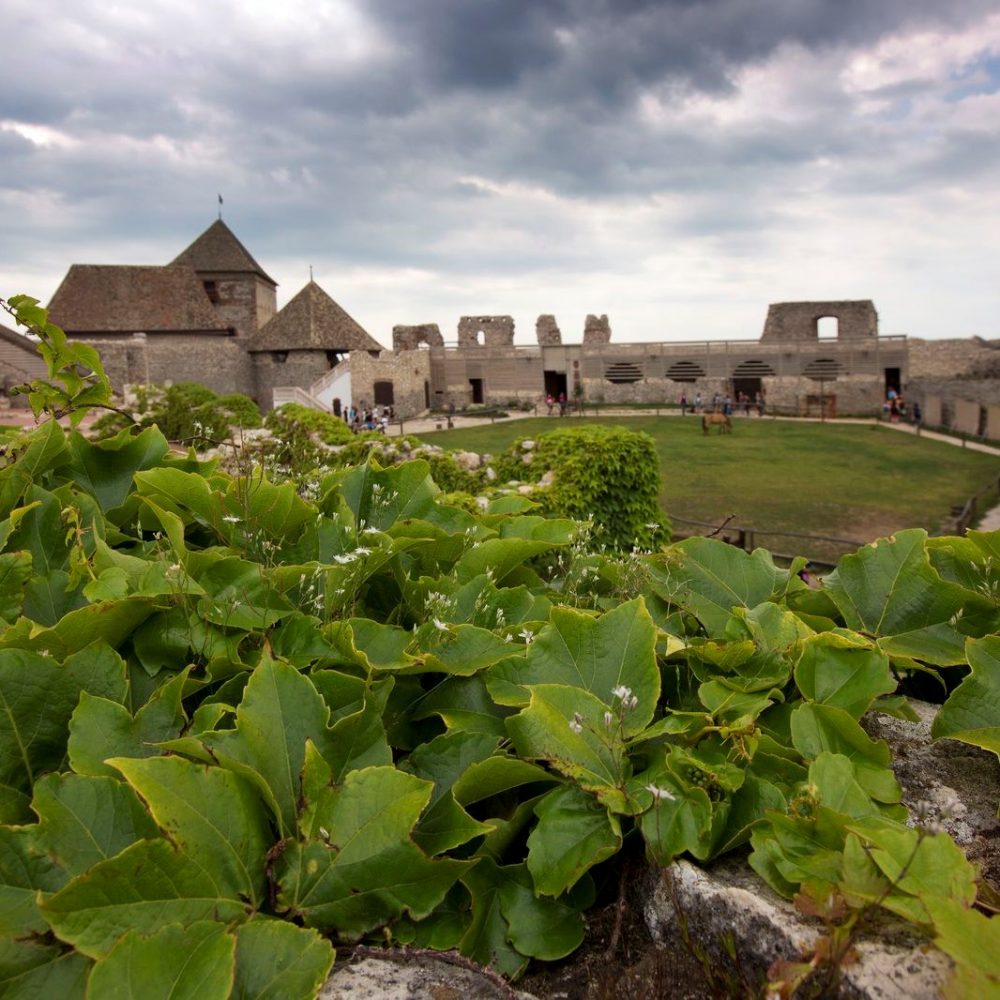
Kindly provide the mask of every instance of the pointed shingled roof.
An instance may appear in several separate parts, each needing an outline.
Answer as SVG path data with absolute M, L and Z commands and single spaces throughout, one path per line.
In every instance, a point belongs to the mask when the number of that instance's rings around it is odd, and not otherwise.
M 245 247 L 222 220 L 218 219 L 211 225 L 170 263 L 175 264 L 184 264 L 189 265 L 199 272 L 247 272 L 256 274 L 276 287 L 277 283 L 267 275 Z
M 70 333 L 188 332 L 227 332 L 229 328 L 216 314 L 195 271 L 190 266 L 74 265 L 70 268 L 49 304 L 49 320 Z
M 331 350 L 343 352 L 354 350 L 385 350 L 315 282 L 311 281 L 254 335 L 247 340 L 247 351 L 302 350 Z

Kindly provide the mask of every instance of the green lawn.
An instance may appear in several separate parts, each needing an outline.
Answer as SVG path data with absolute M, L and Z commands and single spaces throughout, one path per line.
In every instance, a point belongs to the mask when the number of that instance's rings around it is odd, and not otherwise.
M 733 523 L 755 529 L 757 543 L 778 552 L 832 556 L 846 549 L 779 536 L 778 532 L 799 532 L 867 541 L 906 527 L 922 526 L 932 532 L 940 530 L 952 507 L 994 483 L 1000 471 L 999 458 L 873 426 L 734 418 L 734 434 L 703 436 L 698 418 L 642 417 L 604 420 L 649 433 L 656 442 L 663 477 L 662 504 L 671 517 L 718 523 L 735 513 Z M 536 435 L 584 421 L 538 418 L 422 435 L 425 440 L 445 447 L 497 453 L 516 437 Z M 705 532 L 677 521 L 679 532 Z

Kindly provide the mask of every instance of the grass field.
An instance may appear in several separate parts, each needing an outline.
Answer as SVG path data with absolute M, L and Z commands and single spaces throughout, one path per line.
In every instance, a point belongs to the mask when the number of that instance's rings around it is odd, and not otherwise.
M 604 419 L 652 435 L 662 467 L 662 505 L 671 517 L 718 523 L 735 514 L 732 524 L 755 529 L 757 543 L 778 552 L 830 557 L 846 551 L 846 547 L 782 537 L 781 532 L 797 532 L 867 541 L 906 527 L 923 527 L 932 532 L 940 530 L 952 507 L 992 485 L 1000 472 L 999 458 L 875 426 L 734 418 L 734 434 L 703 436 L 698 418 L 640 417 Z M 421 435 L 431 444 L 491 453 L 500 452 L 516 437 L 538 435 L 554 429 L 590 421 L 541 418 Z M 683 533 L 705 532 L 678 522 L 676 528 Z

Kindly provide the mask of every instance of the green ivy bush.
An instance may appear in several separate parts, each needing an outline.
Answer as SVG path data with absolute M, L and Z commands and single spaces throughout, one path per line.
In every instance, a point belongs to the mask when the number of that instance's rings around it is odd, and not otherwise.
M 126 402 L 133 420 L 141 427 L 158 426 L 163 434 L 171 441 L 224 441 L 230 438 L 233 427 L 252 429 L 263 425 L 258 405 L 247 396 L 237 393 L 220 395 L 202 384 L 183 381 L 169 386 L 139 385 L 133 387 Z M 94 435 L 100 438 L 113 436 L 131 424 L 124 412 L 109 412 L 95 424 Z
M 533 449 L 525 451 L 521 437 L 492 463 L 501 481 L 535 479 L 550 469 L 554 474 L 553 484 L 535 497 L 551 515 L 593 521 L 593 542 L 618 551 L 651 550 L 670 538 L 670 525 L 660 506 L 661 481 L 655 444 L 649 435 L 614 426 L 590 425 L 553 431 L 535 438 Z M 529 454 L 530 464 L 526 465 L 524 460 Z
M 288 999 L 315 997 L 339 946 L 363 941 L 453 950 L 514 978 L 533 960 L 558 960 L 578 947 L 596 886 L 629 838 L 660 866 L 686 854 L 703 863 L 738 849 L 774 891 L 832 916 L 831 937 L 810 960 L 781 970 L 786 994 L 810 982 L 871 912 L 882 909 L 904 919 L 956 961 L 952 996 L 991 996 L 1000 988 L 998 922 L 975 909 L 978 874 L 952 840 L 903 807 L 886 742 L 869 738 L 859 722 L 869 710 L 911 717 L 897 681 L 909 671 L 971 671 L 938 712 L 932 734 L 996 751 L 1000 748 L 1000 532 L 931 539 L 921 530 L 902 531 L 845 557 L 818 590 L 759 550 L 750 555 L 713 539 L 691 538 L 639 559 L 610 559 L 582 547 L 574 521 L 539 517 L 521 497 L 499 497 L 477 511 L 447 503 L 420 460 L 383 470 L 375 460 L 325 475 L 312 501 L 255 470 L 239 477 L 170 450 L 158 428 L 132 428 L 96 443 L 49 420 L 5 450 L 0 472 L 0 982 L 11 995 L 72 997 L 171 992 L 212 1000 L 259 995 L 277 981 Z M 70 412 L 108 399 L 99 374 L 83 379 L 33 299 L 10 306 L 49 346 L 50 379 L 31 393 L 40 412 Z M 538 556 L 565 552 L 554 577 L 538 573 Z

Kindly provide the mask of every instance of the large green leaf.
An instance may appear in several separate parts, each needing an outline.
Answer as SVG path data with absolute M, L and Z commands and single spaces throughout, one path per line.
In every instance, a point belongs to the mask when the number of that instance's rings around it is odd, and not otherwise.
M 422 516 L 431 505 L 433 497 L 439 492 L 430 477 L 428 463 L 420 459 L 393 468 L 381 469 L 374 461 L 354 468 L 342 478 L 341 492 L 354 516 L 359 528 L 366 527 L 384 531 L 399 520 Z
M 147 937 L 133 931 L 125 934 L 108 955 L 97 962 L 91 972 L 88 984 L 88 995 L 108 1000 L 227 1000 L 234 983 L 236 942 L 223 925 L 212 921 L 198 921 L 184 926 L 165 926 Z
M 583 918 L 577 907 L 563 901 L 536 896 L 526 866 L 522 864 L 502 867 L 489 858 L 484 858 L 462 878 L 471 893 L 473 902 L 473 919 L 460 944 L 461 952 L 482 965 L 491 967 L 508 976 L 517 976 L 525 967 L 529 957 L 553 960 L 569 954 L 582 942 L 584 931 Z
M 61 666 L 49 658 L 26 650 L 0 649 L 0 786 L 28 791 L 38 775 L 62 767 L 66 751 L 69 721 L 83 693 L 118 694 L 123 676 L 120 659 L 108 650 L 102 655 L 96 648 L 93 654 L 87 652 Z
M 86 873 L 77 877 L 41 905 L 42 912 L 59 938 L 73 945 L 83 954 L 97 958 L 107 955 L 122 936 L 131 930 L 139 934 L 149 934 L 173 924 L 187 925 L 201 920 L 240 921 L 246 917 L 246 905 L 241 899 L 218 896 L 212 892 L 211 858 L 197 859 L 188 854 L 175 851 L 165 840 L 139 841 L 113 858 L 95 865 Z
M 760 548 L 749 554 L 738 548 L 710 538 L 689 538 L 672 546 L 668 552 L 647 561 L 654 579 L 654 588 L 659 595 L 672 603 L 688 610 L 702 622 L 710 635 L 722 636 L 735 608 L 750 609 L 783 593 L 788 582 L 789 572 L 775 566 L 769 553 Z
M 0 937 L 7 935 L 22 937 L 29 933 L 45 933 L 47 926 L 37 907 L 39 892 L 52 892 L 59 888 L 64 878 L 63 874 L 51 859 L 37 848 L 32 827 L 0 827 Z
M 124 774 L 130 785 L 142 796 L 155 820 L 175 845 L 192 855 L 210 860 L 209 869 L 215 894 L 227 897 L 243 897 L 258 907 L 265 894 L 265 858 L 274 841 L 265 808 L 255 788 L 239 775 L 221 768 L 192 763 L 176 756 L 140 759 L 113 758 L 110 763 Z
M 11 624 L 21 612 L 25 596 L 25 586 L 32 577 L 32 557 L 30 552 L 13 552 L 0 554 L 0 619 Z
M 105 512 L 122 504 L 132 487 L 135 472 L 157 466 L 169 451 L 169 445 L 157 427 L 150 427 L 133 436 L 129 428 L 104 441 L 91 442 L 75 431 L 70 435 L 68 445 L 70 460 L 67 470 L 69 477 L 81 488 L 95 497 Z
M 82 956 L 72 952 L 66 953 L 59 947 L 29 939 L 10 937 L 0 937 L 0 997 L 24 1000 L 83 1000 L 90 963 Z
M 605 724 L 606 705 L 584 689 L 553 684 L 529 687 L 531 695 L 529 706 L 505 721 L 519 755 L 532 759 L 543 760 L 586 790 L 593 792 L 606 806 L 619 813 L 629 813 L 633 811 L 625 792 L 625 783 L 629 775 L 629 766 L 625 755 L 622 734 L 616 726 Z
M 114 856 L 138 840 L 156 838 L 160 832 L 132 789 L 114 778 L 50 773 L 34 784 L 33 808 L 40 818 L 35 833 L 37 846 L 70 876 L 81 874 L 95 864 Z
M 413 834 L 415 842 L 430 856 L 447 851 L 481 834 L 489 832 L 492 827 L 474 820 L 456 801 L 451 789 L 470 766 L 489 758 L 496 750 L 498 739 L 485 734 L 456 732 L 444 734 L 416 748 L 401 765 L 402 770 L 434 783 L 434 789 L 426 810 Z
M 561 684 L 586 690 L 621 716 L 624 735 L 632 736 L 644 729 L 652 719 L 660 693 L 660 674 L 656 659 L 656 629 L 643 601 L 637 598 L 599 617 L 561 608 L 553 609 L 550 624 L 543 628 L 529 647 L 523 665 L 498 667 L 493 676 L 517 685 Z
M 948 623 L 967 599 L 962 588 L 944 581 L 931 565 L 925 546 L 927 535 L 922 529 L 910 529 L 864 547 L 840 560 L 836 570 L 824 579 L 824 589 L 837 605 L 848 627 L 874 637 L 891 637 L 896 646 L 891 652 L 945 665 L 960 661 L 962 639 Z
M 236 974 L 231 1000 L 313 1000 L 326 978 L 334 960 L 334 951 L 329 942 L 313 930 L 298 927 L 288 922 L 258 917 L 236 928 Z
M 158 689 L 133 717 L 126 707 L 109 699 L 83 694 L 69 722 L 68 754 L 70 766 L 79 774 L 117 776 L 116 770 L 104 762 L 112 757 L 149 757 L 162 753 L 156 744 L 176 737 L 186 722 L 182 699 L 188 671 L 184 670 Z
M 931 732 L 935 739 L 950 738 L 990 750 L 1000 755 L 1000 636 L 989 636 L 983 639 L 966 641 L 966 650 L 971 672 L 951 694 L 934 719 Z
M 251 631 L 267 628 L 294 611 L 289 602 L 271 586 L 259 565 L 239 558 L 226 558 L 216 562 L 198 575 L 198 582 L 206 590 L 206 596 L 199 601 L 197 607 L 198 613 L 208 621 L 223 627 Z
M 428 859 L 411 840 L 411 834 L 433 791 L 432 784 L 390 767 L 375 767 L 349 772 L 341 784 L 331 787 L 328 770 L 317 755 L 311 756 L 304 781 L 306 802 L 302 820 L 303 833 L 312 839 L 290 845 L 276 866 L 279 907 L 313 927 L 334 930 L 345 936 L 357 936 L 407 911 L 416 918 L 430 914 L 469 863 Z
M 251 675 L 236 714 L 236 727 L 232 730 L 208 734 L 203 741 L 218 761 L 253 781 L 275 814 L 283 836 L 289 836 L 295 830 L 300 798 L 300 777 L 305 759 L 306 741 L 311 739 L 322 754 L 330 742 L 328 727 L 330 710 L 312 682 L 289 665 L 266 657 Z
M 807 640 L 803 645 L 801 656 L 795 668 L 795 678 L 799 689 L 807 699 L 842 708 L 858 720 L 867 711 L 878 696 L 891 693 L 896 689 L 897 683 L 890 670 L 888 657 L 869 643 L 834 633 L 822 633 Z
M 885 741 L 871 739 L 852 716 L 842 708 L 821 704 L 805 703 L 791 713 L 791 732 L 794 745 L 807 760 L 814 760 L 825 751 L 846 756 L 853 763 L 858 782 L 868 795 L 882 803 L 895 803 L 900 801 L 900 788 L 890 768 L 891 752 Z
M 516 538 L 493 538 L 480 542 L 465 552 L 455 565 L 454 572 L 460 583 L 466 583 L 483 574 L 489 572 L 496 583 L 500 583 L 523 565 L 529 559 L 552 549 L 556 543 L 543 540 L 524 539 Z
M 6 517 L 15 506 L 17 502 L 44 473 L 64 458 L 65 440 L 64 431 L 56 420 L 47 420 L 36 429 L 20 436 L 8 448 L 8 463 L 0 472 L 0 516 Z
M 562 786 L 547 793 L 534 808 L 539 821 L 528 838 L 527 866 L 532 877 L 535 893 L 557 897 L 570 888 L 593 866 L 617 853 L 622 843 L 620 821 L 588 795 L 573 786 Z

